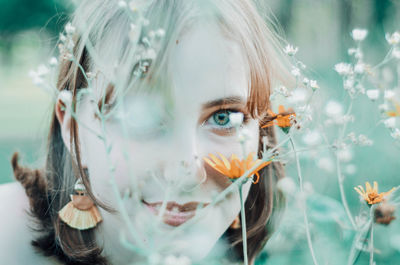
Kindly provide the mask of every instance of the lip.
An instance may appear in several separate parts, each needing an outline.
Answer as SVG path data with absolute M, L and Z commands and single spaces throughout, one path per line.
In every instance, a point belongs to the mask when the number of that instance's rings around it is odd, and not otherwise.
M 194 202 L 194 201 L 186 203 L 182 205 L 174 201 L 168 201 L 166 205 L 165 211 L 163 217 L 163 222 L 168 225 L 176 227 L 184 223 L 190 219 L 195 216 L 197 208 L 201 207 L 201 208 L 205 207 L 210 203 L 206 203 Z M 151 212 L 155 215 L 159 215 L 159 209 L 161 208 L 162 202 L 158 202 L 150 203 L 143 200 L 142 199 L 142 203 L 146 205 Z

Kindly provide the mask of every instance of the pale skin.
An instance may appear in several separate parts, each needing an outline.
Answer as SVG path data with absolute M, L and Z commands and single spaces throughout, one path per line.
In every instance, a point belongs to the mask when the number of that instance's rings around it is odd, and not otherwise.
M 106 123 L 108 136 L 112 139 L 113 147 L 108 160 L 102 141 L 81 125 L 79 132 L 81 143 L 83 164 L 88 167 L 94 194 L 101 200 L 118 210 L 116 199 L 109 183 L 110 177 L 114 177 L 121 195 L 131 188 L 128 170 L 128 164 L 134 168 L 141 192 L 141 198 L 147 202 L 164 201 L 166 186 L 162 187 L 149 175 L 154 174 L 164 180 L 176 177 L 182 161 L 191 169 L 184 179 L 172 179 L 180 184 L 172 187 L 168 200 L 183 204 L 191 201 L 210 203 L 214 195 L 228 187 L 231 183 L 229 179 L 204 165 L 201 158 L 211 153 L 220 153 L 227 157 L 233 154 L 243 157 L 243 149 L 233 128 L 229 129 L 229 123 L 223 125 L 217 124 L 215 119 L 221 112 L 220 108 L 246 113 L 245 104 L 248 97 L 248 79 L 243 52 L 235 42 L 224 37 L 216 25 L 205 25 L 194 28 L 179 39 L 179 44 L 172 50 L 170 63 L 174 71 L 172 76 L 174 85 L 172 91 L 173 107 L 168 109 L 174 121 L 167 122 L 166 132 L 155 131 L 156 135 L 144 139 L 134 136 L 126 138 L 121 135 L 117 122 Z M 140 235 L 144 244 L 153 241 L 162 252 L 185 255 L 195 260 L 205 257 L 215 245 L 220 237 L 240 212 L 240 205 L 237 191 L 215 206 L 206 208 L 206 214 L 192 225 L 184 234 L 179 234 L 175 237 L 167 237 L 175 228 L 162 223 L 158 225 L 161 232 L 150 234 L 144 232 Z M 56 260 L 43 257 L 30 247 L 30 241 L 34 235 L 26 227 L 33 224 L 24 212 L 29 208 L 26 195 L 18 183 L 0 186 L 0 211 L 9 217 L 1 219 L 0 227 L 10 240 L 0 242 L 0 250 L 7 258 L 7 264 L 24 264 L 23 260 L 35 259 L 41 264 L 57 264 Z M 121 247 L 115 248 L 119 244 L 119 228 L 126 232 L 126 225 L 119 214 L 112 214 L 100 209 L 104 220 L 97 230 L 98 240 L 112 264 L 123 264 L 140 258 Z M 148 224 L 155 221 L 158 217 L 132 199 L 124 204 L 134 227 L 137 231 L 146 231 Z M 71 113 L 59 97 L 56 104 L 56 115 L 61 125 L 64 144 L 69 148 L 70 123 Z M 84 99 L 78 106 L 78 120 L 95 131 L 100 132 L 100 122 L 95 116 L 91 105 Z M 259 139 L 258 122 L 249 116 L 247 120 L 242 126 L 250 132 L 250 138 L 245 145 L 246 153 L 257 152 Z M 165 113 L 163 99 L 151 94 L 150 100 L 156 102 L 161 114 Z M 138 115 L 138 108 L 132 107 L 126 114 L 130 116 Z M 135 106 L 136 101 L 128 96 L 125 100 L 128 106 Z M 110 176 L 109 165 L 110 159 L 116 170 L 114 176 Z M 97 91 L 105 84 L 98 80 L 94 83 Z M 127 149 L 130 155 L 128 162 L 121 153 Z M 250 180 L 244 187 L 246 197 L 251 185 Z M 221 99 L 231 99 L 227 104 L 220 103 Z M 143 106 L 139 106 L 139 112 L 143 111 Z M 18 263 L 14 259 L 21 259 Z

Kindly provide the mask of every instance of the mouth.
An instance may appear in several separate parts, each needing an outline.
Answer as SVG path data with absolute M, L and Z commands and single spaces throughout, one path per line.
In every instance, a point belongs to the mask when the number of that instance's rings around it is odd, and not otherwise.
M 209 203 L 193 202 L 189 202 L 182 205 L 177 203 L 173 201 L 168 201 L 166 205 L 164 213 L 162 219 L 165 224 L 176 227 L 186 222 L 190 219 L 194 217 L 197 209 L 205 208 Z M 162 206 L 162 202 L 158 202 L 150 203 L 143 200 L 142 202 L 154 215 L 158 216 Z

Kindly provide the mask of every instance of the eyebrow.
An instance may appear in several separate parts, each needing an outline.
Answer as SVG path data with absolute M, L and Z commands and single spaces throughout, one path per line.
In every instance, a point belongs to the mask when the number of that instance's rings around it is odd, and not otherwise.
M 243 98 L 239 96 L 229 96 L 231 97 L 222 98 L 210 101 L 207 102 L 202 105 L 202 110 L 222 105 L 237 104 L 245 104 L 245 102 Z

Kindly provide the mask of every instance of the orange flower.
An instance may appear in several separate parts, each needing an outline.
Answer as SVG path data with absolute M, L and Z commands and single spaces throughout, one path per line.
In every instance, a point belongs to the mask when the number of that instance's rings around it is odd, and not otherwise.
M 400 116 L 400 105 L 396 103 L 394 103 L 396 110 L 394 111 L 388 111 L 386 114 L 391 117 L 393 117 Z
M 285 130 L 286 129 L 287 130 L 291 127 L 292 123 L 292 120 L 296 115 L 293 109 L 289 107 L 285 112 L 285 109 L 283 105 L 279 105 L 278 110 L 278 114 L 276 114 L 270 110 L 267 110 L 268 117 L 267 118 L 267 123 L 261 127 L 264 128 L 269 127 L 271 126 L 276 125 Z
M 354 187 L 354 188 L 364 199 L 368 204 L 376 204 L 381 202 L 384 198 L 386 196 L 393 192 L 396 188 L 392 188 L 391 190 L 386 192 L 378 193 L 378 185 L 376 181 L 374 181 L 374 184 L 373 189 L 368 181 L 367 183 L 366 181 L 366 191 L 364 191 L 364 189 L 360 184 L 358 187 Z
M 206 157 L 203 158 L 207 164 L 208 164 L 217 171 L 231 179 L 236 179 L 242 176 L 245 172 L 253 167 L 257 163 L 262 160 L 258 159 L 254 161 L 253 158 L 254 153 L 250 153 L 246 159 L 241 160 L 234 154 L 231 155 L 230 161 L 221 154 L 217 154 L 221 157 L 221 160 L 213 154 L 209 154 L 210 158 Z M 272 162 L 268 161 L 262 163 L 254 170 L 249 175 L 250 178 L 254 173 L 257 177 L 253 184 L 258 183 L 260 176 L 257 172 Z

